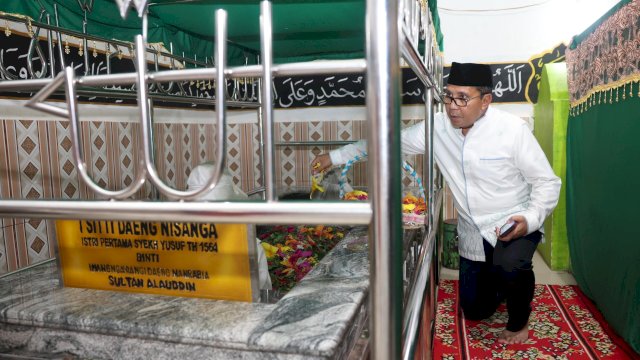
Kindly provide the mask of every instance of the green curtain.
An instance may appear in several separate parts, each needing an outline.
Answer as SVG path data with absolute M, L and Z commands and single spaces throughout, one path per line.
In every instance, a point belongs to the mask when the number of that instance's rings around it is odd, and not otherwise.
M 637 56 L 637 35 L 640 30 L 640 0 L 622 0 L 584 32 L 574 37 L 566 53 L 568 82 L 571 106 L 567 132 L 567 227 L 572 269 L 579 286 L 595 303 L 613 329 L 627 341 L 636 352 L 640 353 L 640 242 L 638 238 L 636 212 L 640 197 L 640 189 L 637 185 L 640 174 L 640 73 L 640 63 Z
M 638 205 L 640 201 L 640 139 L 640 100 L 637 82 L 635 86 L 623 88 L 634 95 L 622 100 L 618 95 L 618 102 L 595 104 L 583 113 L 575 114 L 569 118 L 567 141 L 567 224 L 573 273 L 580 287 L 597 305 L 609 323 L 631 346 L 636 351 L 640 353 L 640 239 L 638 233 Z

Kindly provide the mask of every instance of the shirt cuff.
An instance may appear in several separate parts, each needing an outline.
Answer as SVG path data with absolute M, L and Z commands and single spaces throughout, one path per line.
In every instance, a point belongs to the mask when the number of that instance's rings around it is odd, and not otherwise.
M 531 210 L 528 210 L 520 214 L 526 218 L 528 228 L 527 229 L 527 235 L 532 233 L 538 230 L 543 225 L 538 221 L 538 217 L 535 211 Z
M 329 155 L 333 166 L 343 165 L 345 163 L 339 149 L 337 149 L 329 152 Z

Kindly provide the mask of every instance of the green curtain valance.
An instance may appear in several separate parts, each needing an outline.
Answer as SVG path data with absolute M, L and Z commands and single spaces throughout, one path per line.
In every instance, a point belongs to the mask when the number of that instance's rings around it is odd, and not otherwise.
M 640 80 L 640 10 L 640 2 L 636 0 L 625 0 L 618 4 L 586 31 L 580 35 L 575 37 L 566 52 L 571 110 L 571 114 L 578 114 L 585 111 L 592 106 L 602 103 L 614 103 L 625 99 L 630 96 L 640 96 L 636 89 Z

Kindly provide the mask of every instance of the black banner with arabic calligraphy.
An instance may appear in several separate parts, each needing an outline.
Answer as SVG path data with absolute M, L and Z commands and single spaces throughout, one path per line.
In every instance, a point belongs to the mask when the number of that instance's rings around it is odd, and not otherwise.
M 348 75 L 310 76 L 305 76 L 285 78 L 276 78 L 275 83 L 275 98 L 276 107 L 283 108 L 292 108 L 312 106 L 356 106 L 365 104 L 365 87 L 366 77 L 362 74 L 346 74 Z M 493 74 L 494 87 L 493 92 L 493 103 L 536 103 L 538 95 L 538 87 L 541 76 L 542 66 L 547 63 L 564 61 L 565 44 L 560 44 L 553 49 L 540 55 L 533 57 L 527 62 L 518 63 L 490 64 Z M 419 104 L 424 102 L 424 87 L 415 74 L 410 68 L 402 68 L 402 92 L 403 104 Z M 445 85 L 449 72 L 449 67 L 444 68 Z
M 520 63 L 512 63 L 490 64 L 493 74 L 493 103 L 517 103 L 522 102 L 537 103 L 539 83 L 541 78 L 542 68 L 545 64 L 565 61 L 565 55 L 566 45 L 562 43 L 551 50 L 530 58 L 528 62 Z M 444 72 L 445 84 L 448 77 L 450 68 L 445 66 Z
M 281 78 L 276 78 L 274 83 L 275 91 L 275 108 L 291 108 L 329 106 L 365 106 L 366 75 L 362 74 L 342 74 L 340 75 L 304 76 Z M 412 70 L 407 68 L 403 68 L 402 75 L 403 80 L 402 92 L 403 104 L 416 104 L 423 103 L 424 87 Z
M 366 77 L 362 74 L 349 74 L 345 75 L 307 76 L 280 78 L 275 80 L 275 88 L 276 108 L 295 108 L 311 106 L 357 106 L 365 104 L 365 87 Z M 494 79 L 493 102 L 500 103 L 512 103 L 529 102 L 529 99 L 537 99 L 537 82 L 530 86 L 533 70 L 529 63 L 513 63 L 511 64 L 491 64 Z M 408 68 L 402 68 L 402 89 L 403 105 L 424 103 L 424 87 L 412 70 Z M 449 67 L 445 67 L 445 84 L 449 71 Z
M 291 108 L 337 106 L 365 106 L 366 75 L 362 74 L 342 74 L 338 75 L 279 77 L 274 79 L 275 108 Z M 545 63 L 563 61 L 566 45 L 562 44 L 551 51 L 545 53 L 525 63 L 491 64 L 494 76 L 494 102 L 501 103 L 536 102 L 538 93 L 538 85 L 542 68 Z M 30 39 L 15 33 L 0 41 L 0 67 L 0 79 L 4 80 L 33 78 L 44 70 L 38 52 L 32 53 L 32 64 L 30 72 L 27 63 Z M 156 84 L 151 85 L 151 92 L 159 95 L 190 96 L 200 98 L 211 99 L 215 93 L 211 81 L 202 80 L 162 85 L 164 89 L 158 89 Z M 410 68 L 402 68 L 402 90 L 403 104 L 419 104 L 424 102 L 424 87 Z M 136 104 L 135 86 L 110 86 L 103 89 L 115 92 L 112 96 L 81 96 L 79 101 L 90 102 Z M 78 44 L 65 43 L 67 50 L 64 55 L 65 63 L 74 67 L 78 76 L 85 75 L 84 60 Z M 107 55 L 89 48 L 89 70 L 87 74 L 107 74 Z M 240 94 L 244 101 L 257 101 L 257 83 L 235 85 L 230 81 L 228 85 L 228 94 L 235 92 Z M 111 73 L 133 72 L 136 68 L 130 58 L 113 55 L 109 57 Z M 165 99 L 160 105 L 176 107 L 201 108 L 211 108 L 212 106 L 198 105 L 188 102 L 174 102 Z M 24 93 L 0 93 L 0 97 L 30 97 L 32 92 Z M 38 41 L 43 55 L 47 55 L 47 41 Z M 54 50 L 54 60 L 57 65 L 60 61 L 58 51 Z M 63 94 L 59 92 L 51 98 L 62 98 Z M 445 67 L 445 83 L 450 68 Z M 150 71 L 156 71 L 154 66 L 150 65 Z M 161 66 L 159 70 L 168 69 Z
M 51 72 L 46 40 L 41 40 L 34 44 L 31 51 L 31 69 L 28 63 L 30 44 L 31 39 L 20 34 L 14 33 L 9 36 L 3 34 L 0 43 L 0 80 L 16 80 L 40 78 L 51 78 Z M 79 38 L 74 41 L 64 40 L 62 54 L 66 66 L 72 66 L 75 70 L 76 76 L 112 74 L 120 73 L 135 72 L 135 64 L 130 57 L 124 56 L 123 51 L 114 52 L 109 56 L 102 51 L 96 51 L 89 42 L 89 49 L 80 48 Z M 104 87 L 100 89 L 85 89 L 79 97 L 79 101 L 96 103 L 137 104 L 136 90 L 135 85 L 114 85 Z M 178 95 L 183 92 L 186 96 L 211 98 L 214 91 L 209 82 L 197 81 L 167 84 L 163 84 L 161 90 L 158 84 L 150 84 L 150 92 L 159 95 Z M 32 90 L 17 92 L 0 92 L 0 97 L 29 98 L 37 91 Z M 173 107 L 210 107 L 182 102 L 173 102 L 169 100 L 164 100 L 161 105 Z M 56 74 L 60 73 L 60 52 L 54 43 L 53 56 Z M 150 64 L 148 71 L 167 70 L 167 66 Z M 51 99 L 64 99 L 62 88 L 50 96 Z M 85 71 L 84 55 L 85 51 L 88 56 L 88 71 Z M 131 47 L 128 52 L 134 52 Z
M 493 73 L 493 103 L 512 103 L 527 102 L 527 84 L 532 74 L 532 70 L 528 63 L 511 63 L 507 64 L 489 64 Z M 444 74 L 444 80 L 446 85 L 450 69 L 449 67 L 445 67 Z M 537 96 L 537 86 L 536 88 L 536 98 Z

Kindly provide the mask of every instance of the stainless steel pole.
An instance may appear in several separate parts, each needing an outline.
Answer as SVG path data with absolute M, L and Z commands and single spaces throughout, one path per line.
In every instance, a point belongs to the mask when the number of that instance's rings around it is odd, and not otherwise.
M 367 117 L 370 122 L 368 149 L 370 163 L 369 170 L 373 212 L 373 221 L 369 228 L 370 268 L 370 323 L 372 359 L 397 359 L 401 357 L 402 311 L 403 292 L 402 275 L 402 246 L 400 158 L 400 133 L 401 79 L 400 64 L 398 2 L 393 0 L 380 1 L 368 0 L 366 14 L 367 99 Z
M 266 190 L 265 197 L 266 201 L 276 201 L 275 188 L 275 160 L 273 143 L 274 139 L 273 122 L 273 90 L 272 86 L 273 82 L 272 67 L 272 10 L 270 1 L 264 0 L 261 4 L 261 13 L 260 17 L 261 29 L 261 45 L 262 51 L 261 55 L 262 65 L 262 96 L 261 107 L 263 139 L 263 144 L 262 151 L 265 171 L 264 176 L 264 186 Z
M 428 206 L 429 210 L 428 219 L 428 229 L 430 232 L 434 230 L 434 214 L 435 210 L 434 195 L 434 159 L 433 136 L 434 114 L 433 96 L 434 88 L 428 88 L 425 93 L 425 132 L 427 148 L 426 159 L 426 168 L 428 172 L 428 181 L 427 183 L 429 187 L 428 192 Z

